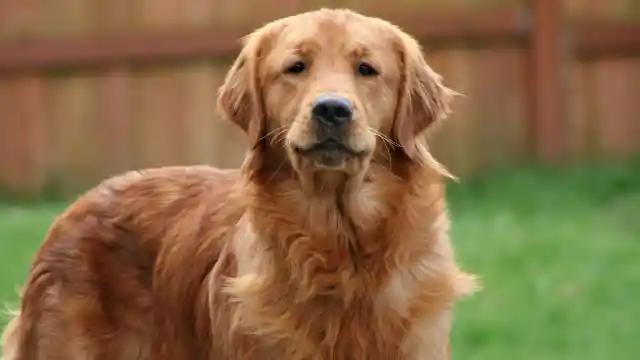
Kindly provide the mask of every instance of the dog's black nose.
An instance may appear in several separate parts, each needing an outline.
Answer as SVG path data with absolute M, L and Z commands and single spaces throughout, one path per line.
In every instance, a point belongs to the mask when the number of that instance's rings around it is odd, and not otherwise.
M 322 123 L 323 125 L 340 126 L 350 121 L 352 118 L 353 111 L 351 102 L 347 99 L 341 96 L 335 95 L 320 95 L 315 101 L 312 108 L 311 113 L 313 120 Z

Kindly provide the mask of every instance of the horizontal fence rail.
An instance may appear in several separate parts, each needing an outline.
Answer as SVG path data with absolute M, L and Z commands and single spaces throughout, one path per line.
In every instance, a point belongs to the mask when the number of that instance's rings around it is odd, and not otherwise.
M 70 68 L 105 67 L 124 64 L 167 62 L 196 58 L 231 57 L 238 52 L 241 38 L 252 31 L 253 27 L 240 27 L 220 26 L 204 30 L 179 33 L 168 33 L 98 38 L 63 40 L 28 40 L 0 43 L 0 75 Z M 452 46 L 481 46 L 493 43 L 520 43 L 526 45 L 536 29 L 532 24 L 534 20 L 532 10 L 525 6 L 464 14 L 430 15 L 417 15 L 410 17 L 400 17 L 394 21 L 431 47 Z M 640 56 L 640 23 L 617 23 L 571 24 L 566 31 L 571 39 L 572 51 L 583 60 L 603 56 Z M 539 16 L 546 16 L 547 7 Z

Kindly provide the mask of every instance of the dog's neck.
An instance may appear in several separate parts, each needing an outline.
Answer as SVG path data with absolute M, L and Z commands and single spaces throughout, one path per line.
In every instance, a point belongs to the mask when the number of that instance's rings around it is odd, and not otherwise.
M 367 259 L 390 252 L 390 246 L 396 246 L 389 224 L 396 218 L 401 218 L 405 231 L 424 231 L 418 228 L 431 226 L 415 220 L 415 214 L 424 211 L 431 211 L 434 204 L 439 208 L 444 207 L 442 182 L 437 172 L 425 166 L 407 161 L 392 169 L 373 161 L 366 171 L 356 176 L 349 176 L 339 173 L 316 173 L 303 180 L 288 164 L 261 159 L 262 171 L 253 173 L 248 180 L 247 193 L 247 220 L 255 242 L 269 249 L 270 255 L 278 259 L 272 263 L 289 264 L 288 269 L 277 269 L 284 272 L 283 276 L 293 277 L 301 293 L 306 289 L 307 295 L 335 293 L 356 289 L 371 290 L 371 284 L 366 284 L 367 279 L 357 277 L 358 266 L 379 266 L 375 264 L 367 264 Z

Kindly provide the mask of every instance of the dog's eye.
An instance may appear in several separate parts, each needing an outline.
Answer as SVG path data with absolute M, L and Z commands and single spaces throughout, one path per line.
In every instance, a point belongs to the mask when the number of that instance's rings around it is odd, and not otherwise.
M 288 67 L 285 71 L 285 73 L 294 74 L 299 74 L 305 71 L 307 67 L 305 63 L 301 61 L 299 61 Z
M 375 68 L 371 65 L 365 62 L 361 62 L 358 66 L 357 69 L 358 73 L 362 76 L 368 77 L 373 76 L 375 76 L 379 74 Z

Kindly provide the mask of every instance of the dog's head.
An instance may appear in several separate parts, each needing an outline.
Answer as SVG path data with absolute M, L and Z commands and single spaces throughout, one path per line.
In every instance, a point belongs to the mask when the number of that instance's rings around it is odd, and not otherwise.
M 440 77 L 426 64 L 417 41 L 393 25 L 383 20 L 363 16 L 347 10 L 328 10 L 324 9 L 282 19 L 266 25 L 246 38 L 243 49 L 230 70 L 219 92 L 219 107 L 222 113 L 247 133 L 253 143 L 250 168 L 265 166 L 263 155 L 269 153 L 285 162 L 301 175 L 336 172 L 351 176 L 363 172 L 373 159 L 383 158 L 387 155 L 400 156 L 412 163 L 427 161 L 428 155 L 418 140 L 423 131 L 447 115 L 452 91 L 443 86 Z

